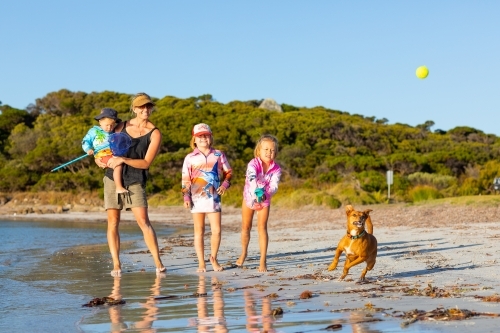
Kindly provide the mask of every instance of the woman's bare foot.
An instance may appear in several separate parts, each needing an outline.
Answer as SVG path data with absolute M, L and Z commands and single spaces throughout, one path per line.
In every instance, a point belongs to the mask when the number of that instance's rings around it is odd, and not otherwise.
M 125 193 L 128 193 L 129 191 L 127 189 L 123 188 L 117 188 L 116 187 L 115 192 L 119 194 Z
M 217 259 L 212 256 L 210 256 L 210 261 L 212 265 L 214 271 L 215 271 L 219 272 L 224 270 L 225 269 L 221 266 L 219 264 L 217 260 Z
M 206 267 L 199 267 L 197 270 L 198 273 L 206 272 Z
M 160 268 L 156 268 L 156 274 L 158 275 L 165 274 L 167 271 L 166 267 L 162 267 Z

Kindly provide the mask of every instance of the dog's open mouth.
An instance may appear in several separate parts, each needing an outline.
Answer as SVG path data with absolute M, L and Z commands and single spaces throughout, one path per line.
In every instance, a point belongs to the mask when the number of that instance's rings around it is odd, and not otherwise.
M 352 223 L 354 224 L 352 225 L 354 225 L 359 228 L 364 226 L 364 221 L 356 221 Z

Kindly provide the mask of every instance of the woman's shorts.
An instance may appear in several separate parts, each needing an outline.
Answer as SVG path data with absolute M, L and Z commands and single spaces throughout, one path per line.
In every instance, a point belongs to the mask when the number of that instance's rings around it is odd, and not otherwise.
M 138 183 L 125 187 L 130 192 L 121 194 L 116 193 L 116 186 L 114 181 L 105 176 L 103 179 L 104 185 L 104 209 L 119 209 L 119 210 L 139 207 L 148 207 L 145 189 L 141 184 Z

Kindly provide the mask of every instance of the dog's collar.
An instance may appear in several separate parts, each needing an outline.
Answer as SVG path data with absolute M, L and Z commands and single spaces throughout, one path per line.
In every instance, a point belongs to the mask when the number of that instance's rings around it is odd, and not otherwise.
M 351 234 L 347 233 L 347 237 L 354 240 L 355 239 L 361 238 L 362 237 L 366 234 L 366 230 L 362 230 L 364 231 L 360 234 L 356 236 L 352 236 Z

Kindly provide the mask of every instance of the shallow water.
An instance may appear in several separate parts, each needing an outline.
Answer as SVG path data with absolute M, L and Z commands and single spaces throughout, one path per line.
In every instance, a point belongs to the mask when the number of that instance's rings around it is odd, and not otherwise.
M 220 332 L 317 332 L 333 324 L 343 325 L 334 332 L 437 332 L 426 325 L 415 325 L 402 329 L 399 321 L 387 319 L 376 313 L 373 318 L 383 321 L 355 324 L 351 323 L 366 319 L 366 315 L 362 313 L 333 313 L 313 299 L 290 304 L 285 301 L 275 301 L 252 289 L 238 289 L 230 293 L 217 279 L 203 276 L 184 276 L 169 274 L 160 277 L 156 275 L 153 268 L 142 271 L 128 272 L 118 279 L 110 276 L 110 257 L 107 249 L 105 225 L 101 223 L 38 222 L 0 221 L 0 332 Z M 135 224 L 123 224 L 121 228 L 122 250 L 130 249 L 143 238 Z M 107 296 L 125 300 L 124 305 L 89 307 L 82 306 L 94 298 Z M 155 227 L 159 237 L 167 236 L 173 229 Z M 281 316 L 272 316 L 272 311 L 280 306 L 285 313 Z

